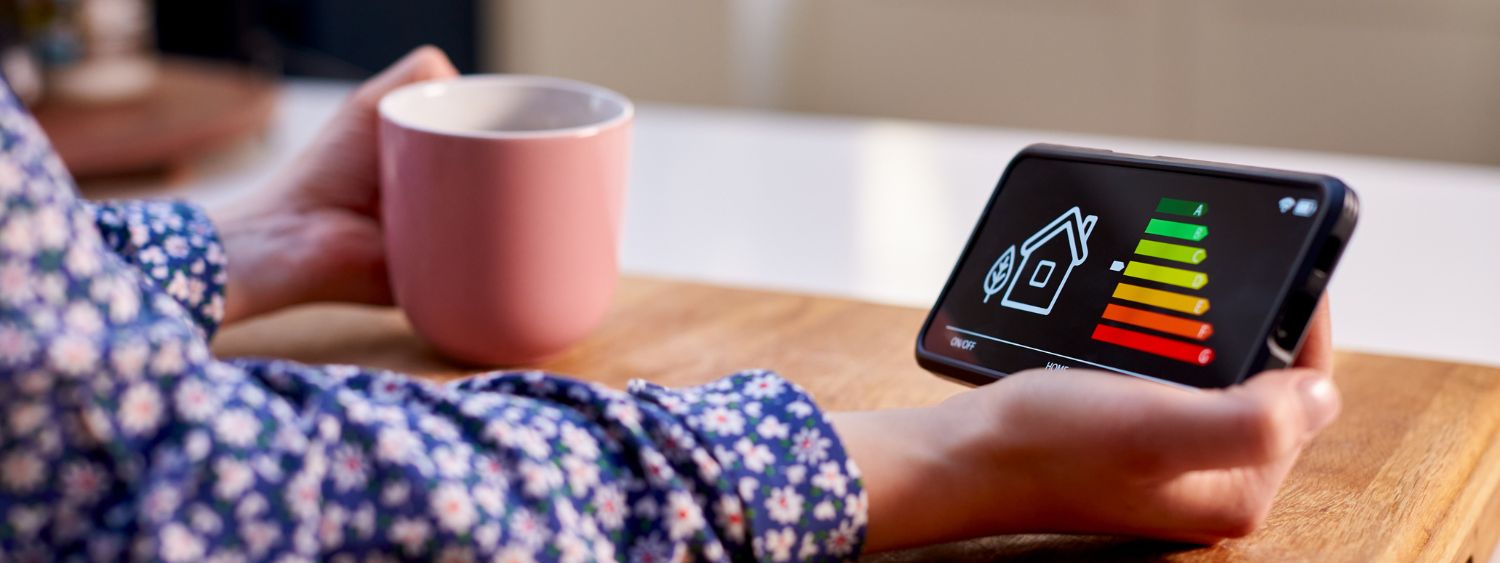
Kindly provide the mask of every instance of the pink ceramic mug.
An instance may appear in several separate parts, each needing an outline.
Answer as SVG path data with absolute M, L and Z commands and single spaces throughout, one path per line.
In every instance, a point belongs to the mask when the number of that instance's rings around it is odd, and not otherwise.
M 536 76 L 480 75 L 409 85 L 387 94 L 379 103 L 382 207 L 389 272 L 395 297 L 418 333 L 447 355 L 473 363 L 496 365 L 525 363 L 558 353 L 584 338 L 601 321 L 610 302 L 617 277 L 617 248 L 625 186 L 633 107 L 628 99 L 610 90 L 577 81 Z

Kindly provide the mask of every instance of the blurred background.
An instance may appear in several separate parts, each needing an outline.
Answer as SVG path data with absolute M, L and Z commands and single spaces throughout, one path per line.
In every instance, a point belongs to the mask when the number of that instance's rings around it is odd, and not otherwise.
M 1500 3 L 1489 0 L 1071 0 L 756 0 L 608 2 L 577 0 L 0 0 L 0 71 L 36 114 L 89 198 L 170 194 L 214 206 L 266 185 L 276 168 L 291 160 L 356 84 L 419 44 L 440 45 L 463 72 L 512 72 L 565 76 L 609 86 L 638 102 L 631 184 L 620 259 L 626 272 L 832 294 L 919 307 L 930 306 L 1005 162 L 1028 142 L 1054 142 L 1324 172 L 1342 177 L 1360 192 L 1364 203 L 1359 230 L 1334 281 L 1336 342 L 1340 347 L 1500 364 L 1500 222 Z
M 461 70 L 537 73 L 573 77 L 608 85 L 638 100 L 888 117 L 1282 147 L 1491 164 L 1500 163 L 1500 3 L 1483 0 L 1433 0 L 1417 3 L 1391 0 L 1135 1 L 832 0 L 816 2 L 770 0 L 597 2 L 584 0 L 444 0 L 418 3 L 395 0 L 3 0 L 8 42 L 26 42 L 37 66 L 50 69 L 57 97 L 78 97 L 77 90 L 141 91 L 142 77 L 99 62 L 130 63 L 118 52 L 136 45 L 143 54 L 218 59 L 268 73 L 350 79 L 365 77 L 420 42 L 443 46 Z M 16 53 L 4 64 L 13 85 L 38 83 Z M 95 71 L 95 80 L 78 79 L 78 67 Z

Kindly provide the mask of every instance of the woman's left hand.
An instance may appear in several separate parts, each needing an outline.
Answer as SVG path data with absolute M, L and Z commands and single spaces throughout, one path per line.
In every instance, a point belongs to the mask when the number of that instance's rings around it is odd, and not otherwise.
M 378 101 L 388 92 L 409 83 L 456 76 L 457 71 L 441 51 L 431 46 L 417 49 L 361 86 L 343 105 L 311 145 L 268 189 L 209 213 L 218 227 L 229 258 L 225 319 L 227 323 L 301 303 L 331 301 L 384 305 L 393 303 L 387 273 L 379 207 Z

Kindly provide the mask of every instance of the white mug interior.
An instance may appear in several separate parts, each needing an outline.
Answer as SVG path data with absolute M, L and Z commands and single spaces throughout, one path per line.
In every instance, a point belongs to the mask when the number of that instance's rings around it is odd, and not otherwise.
M 447 135 L 498 138 L 572 136 L 589 135 L 630 118 L 634 107 L 626 97 L 603 87 L 568 79 L 526 75 L 471 75 L 404 86 L 384 95 L 379 104 L 379 112 L 383 118 L 403 127 Z

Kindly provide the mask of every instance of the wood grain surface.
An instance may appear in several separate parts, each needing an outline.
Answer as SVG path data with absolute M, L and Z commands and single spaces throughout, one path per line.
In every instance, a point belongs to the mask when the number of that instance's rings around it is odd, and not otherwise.
M 1344 394 L 1345 414 L 1310 446 L 1289 477 L 1264 528 L 1251 536 L 1207 547 L 1098 536 L 1003 536 L 870 557 L 876 561 L 1107 560 L 1243 561 L 1487 561 L 1500 533 L 1500 456 L 1496 432 L 1500 419 L 1500 369 L 1413 359 L 1340 352 L 1335 376 Z M 845 410 L 927 405 L 964 390 L 917 368 L 911 354 L 924 311 L 832 298 L 726 288 L 663 280 L 625 279 L 606 324 L 589 339 L 562 356 L 531 366 L 622 387 L 632 377 L 670 385 L 697 384 L 743 368 L 772 368 L 807 388 L 827 410 Z M 218 336 L 214 350 L 222 356 L 270 356 L 322 363 L 353 363 L 397 370 L 445 380 L 481 371 L 447 362 L 414 336 L 398 310 L 313 305 L 231 327 Z

